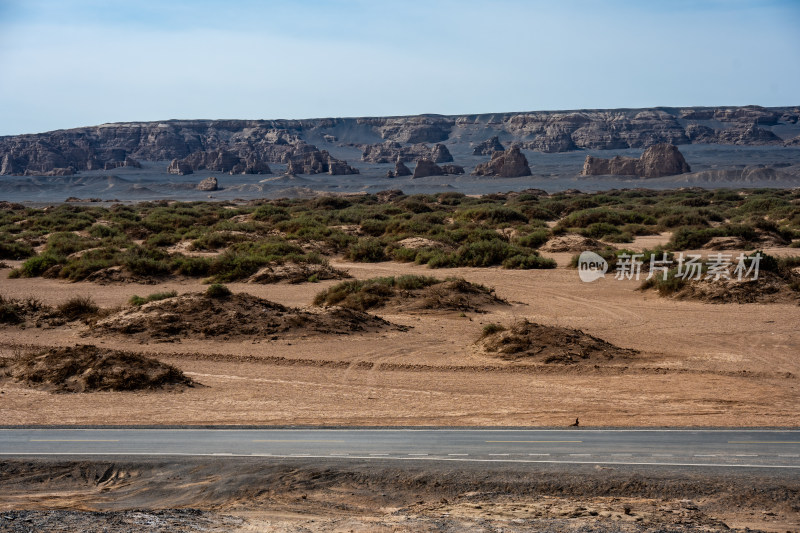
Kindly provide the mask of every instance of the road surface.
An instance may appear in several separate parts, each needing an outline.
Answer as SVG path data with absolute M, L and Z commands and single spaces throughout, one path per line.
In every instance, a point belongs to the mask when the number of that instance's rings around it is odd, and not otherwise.
M 111 429 L 0 429 L 0 456 L 211 456 L 298 457 L 469 462 L 656 465 L 800 469 L 800 430 L 579 429 L 563 430 L 471 429 L 164 429 L 115 428 Z

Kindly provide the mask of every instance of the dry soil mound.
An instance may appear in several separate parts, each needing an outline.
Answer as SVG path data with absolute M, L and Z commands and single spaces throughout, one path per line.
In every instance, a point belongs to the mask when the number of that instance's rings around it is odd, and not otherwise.
M 335 268 L 327 264 L 301 263 L 288 262 L 281 264 L 271 264 L 262 268 L 247 280 L 251 283 L 258 283 L 267 284 L 283 282 L 287 282 L 291 284 L 303 283 L 311 280 L 317 281 L 343 279 L 351 277 L 347 271 Z
M 672 294 L 676 299 L 693 299 L 711 303 L 775 303 L 794 302 L 800 300 L 800 292 L 793 290 L 789 281 L 783 277 L 768 271 L 760 271 L 757 279 L 744 279 L 740 281 L 736 279 L 709 280 L 705 279 L 688 281 L 679 289 Z
M 184 338 L 218 338 L 225 339 L 246 337 L 251 338 L 285 336 L 302 336 L 312 334 L 344 334 L 363 331 L 375 331 L 392 325 L 377 317 L 349 309 L 322 310 L 315 312 L 289 307 L 244 293 L 214 299 L 202 293 L 193 293 L 157 301 L 125 310 L 97 322 L 93 328 L 95 333 L 124 334 L 141 341 L 154 340 L 170 340 Z
M 607 245 L 593 239 L 581 235 L 573 234 L 567 234 L 565 235 L 555 236 L 539 248 L 540 251 L 555 253 L 565 252 L 578 253 L 588 250 L 594 250 L 601 249 L 607 246 Z
M 619 358 L 623 359 L 632 357 L 638 353 L 636 350 L 621 348 L 576 329 L 543 325 L 522 320 L 507 329 L 501 327 L 487 333 L 478 342 L 486 352 L 506 360 L 530 360 L 535 362 L 569 364 Z
M 128 391 L 147 389 L 180 389 L 193 385 L 192 380 L 186 376 L 177 368 L 139 354 L 103 349 L 89 345 L 78 345 L 73 347 L 61 348 L 54 348 L 44 352 L 28 354 L 11 360 L 0 360 L 0 375 L 19 381 L 38 388 L 60 392 Z
M 398 310 L 433 310 L 482 312 L 489 306 L 508 303 L 494 295 L 494 290 L 478 284 L 471 283 L 461 278 L 452 278 L 444 280 L 421 276 L 402 276 L 349 281 L 338 284 L 318 294 L 314 301 L 314 305 L 329 306 L 338 306 L 342 308 L 364 311 L 368 309 L 386 307 Z

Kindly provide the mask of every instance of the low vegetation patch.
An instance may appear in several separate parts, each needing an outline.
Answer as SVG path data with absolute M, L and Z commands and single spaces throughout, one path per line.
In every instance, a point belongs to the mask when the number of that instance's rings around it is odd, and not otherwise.
M 385 277 L 348 281 L 337 284 L 317 294 L 313 303 L 318 306 L 335 306 L 362 311 L 374 308 L 391 307 L 413 310 L 483 311 L 487 306 L 507 303 L 495 295 L 494 290 L 481 285 L 472 283 L 460 278 L 448 278 L 444 280 L 428 276 L 406 275 L 397 277 Z
M 249 279 L 263 269 L 289 263 L 314 268 L 333 256 L 361 262 L 396 261 L 422 263 L 434 268 L 499 266 L 512 269 L 555 268 L 555 263 L 536 250 L 569 251 L 596 247 L 595 242 L 627 243 L 637 236 L 673 232 L 668 248 L 674 251 L 710 247 L 717 249 L 740 247 L 747 249 L 800 244 L 800 191 L 785 189 L 715 190 L 689 189 L 658 191 L 636 189 L 590 193 L 546 193 L 534 190 L 472 197 L 451 193 L 404 195 L 398 191 L 348 197 L 260 200 L 242 204 L 227 202 L 146 202 L 108 207 L 69 204 L 41 209 L 0 205 L 0 260 L 25 260 L 9 274 L 13 277 L 46 277 L 103 282 L 147 281 L 174 275 L 210 279 L 220 283 Z M 590 240 L 559 245 L 558 237 L 567 235 Z M 188 248 L 207 251 L 200 256 L 188 252 Z M 324 279 L 322 271 L 315 279 Z
M 172 291 L 152 293 L 145 297 L 141 297 L 134 294 L 129 300 L 129 304 L 135 306 L 140 306 L 150 302 L 162 300 L 173 297 L 177 296 L 177 291 Z

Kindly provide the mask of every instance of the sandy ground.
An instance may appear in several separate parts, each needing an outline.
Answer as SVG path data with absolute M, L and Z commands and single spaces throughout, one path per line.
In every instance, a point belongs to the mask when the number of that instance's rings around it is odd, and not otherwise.
M 319 424 L 342 425 L 487 425 L 562 426 L 579 417 L 583 426 L 795 426 L 800 425 L 800 358 L 800 306 L 793 304 L 718 305 L 666 299 L 636 290 L 639 282 L 607 279 L 590 284 L 581 283 L 575 270 L 564 268 L 572 254 L 552 254 L 561 266 L 555 270 L 527 271 L 464 268 L 440 270 L 400 263 L 359 264 L 334 262 L 358 278 L 413 273 L 442 277 L 455 275 L 491 286 L 512 305 L 494 307 L 487 313 L 375 313 L 394 323 L 411 326 L 411 330 L 280 340 L 231 341 L 184 339 L 180 342 L 138 344 L 125 337 L 88 337 L 83 327 L 49 329 L 4 327 L 0 328 L 0 356 L 9 356 L 23 348 L 87 343 L 148 353 L 177 366 L 204 386 L 178 393 L 152 392 L 130 393 L 51 394 L 7 382 L 1 384 L 0 418 L 3 424 Z M 482 353 L 475 344 L 485 323 L 507 323 L 524 318 L 541 323 L 577 328 L 624 348 L 633 348 L 642 352 L 632 360 L 573 366 L 512 364 Z M 103 307 L 123 306 L 130 296 L 172 289 L 182 293 L 204 290 L 205 286 L 195 281 L 176 281 L 154 285 L 98 285 L 43 279 L 7 279 L 7 270 L 0 270 L 0 294 L 12 297 L 34 296 L 54 305 L 74 295 L 90 295 Z M 308 306 L 316 293 L 335 282 L 295 285 L 229 284 L 230 288 L 293 306 Z

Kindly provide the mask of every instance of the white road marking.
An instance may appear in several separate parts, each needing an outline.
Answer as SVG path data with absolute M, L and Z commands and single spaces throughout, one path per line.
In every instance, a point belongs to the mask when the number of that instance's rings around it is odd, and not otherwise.
M 758 455 L 756 454 L 738 454 L 734 456 L 737 457 L 758 457 Z
M 509 456 L 509 454 L 507 453 L 499 453 L 491 454 L 491 453 L 487 455 L 490 456 Z
M 368 455 L 373 456 L 387 456 L 390 454 L 386 453 L 371 453 Z
M 390 460 L 414 460 L 493 463 L 534 463 L 557 464 L 592 464 L 683 467 L 757 468 L 782 469 L 800 469 L 800 465 L 741 464 L 721 463 L 680 463 L 656 462 L 584 461 L 552 460 L 514 459 L 489 459 L 433 457 L 407 457 L 395 456 L 386 458 Z M 215 456 L 211 453 L 150 452 L 106 452 L 102 453 L 92 452 L 0 452 L 0 456 L 87 456 L 91 457 L 110 456 L 161 456 L 194 457 Z M 327 459 L 366 459 L 370 456 L 335 457 L 316 455 L 279 455 L 259 453 L 251 454 L 229 454 L 234 457 L 308 458 Z
M 450 456 L 467 456 L 470 454 L 462 453 L 451 453 L 447 455 Z

